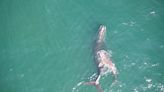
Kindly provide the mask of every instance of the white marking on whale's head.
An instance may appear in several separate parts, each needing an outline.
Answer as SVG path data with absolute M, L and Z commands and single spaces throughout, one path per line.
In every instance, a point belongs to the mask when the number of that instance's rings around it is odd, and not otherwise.
M 105 40 L 106 27 L 107 26 L 101 25 L 99 28 L 99 34 L 98 41 L 100 42 Z

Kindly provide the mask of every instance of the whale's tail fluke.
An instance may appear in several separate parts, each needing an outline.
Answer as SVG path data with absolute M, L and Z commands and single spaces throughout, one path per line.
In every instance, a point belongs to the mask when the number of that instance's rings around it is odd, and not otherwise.
M 82 84 L 87 85 L 91 85 L 92 87 L 92 85 L 96 87 L 96 88 L 99 92 L 103 92 L 103 91 L 100 84 L 96 84 L 96 81 L 92 81 L 90 82 L 86 82 Z
M 99 92 L 103 92 L 103 88 L 102 90 L 100 83 L 99 85 L 99 81 L 101 76 L 99 75 L 96 80 L 96 81 L 85 82 L 82 84 L 87 85 L 92 85 L 96 87 L 96 88 Z

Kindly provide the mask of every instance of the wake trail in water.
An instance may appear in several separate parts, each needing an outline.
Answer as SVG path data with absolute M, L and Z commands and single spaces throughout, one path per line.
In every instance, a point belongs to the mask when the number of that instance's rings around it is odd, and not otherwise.
M 76 84 L 77 85 L 72 88 L 72 92 L 79 92 L 78 87 L 79 89 L 79 85 L 80 86 L 85 82 L 83 81 L 80 82 Z
M 79 87 L 85 83 L 85 81 L 80 81 L 82 82 L 78 82 L 72 89 L 72 92 L 79 92 Z M 98 75 L 95 73 L 93 74 L 89 77 L 88 78 L 90 81 L 95 80 Z

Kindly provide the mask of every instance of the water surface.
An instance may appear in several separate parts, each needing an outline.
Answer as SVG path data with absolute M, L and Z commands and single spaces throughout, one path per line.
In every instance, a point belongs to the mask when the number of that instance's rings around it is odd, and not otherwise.
M 105 92 L 164 92 L 164 56 L 164 17 L 164 2 L 161 0 L 118 0 L 120 1 L 112 0 L 40 0 L 1 0 L 0 3 L 0 57 L 0 92 L 96 92 L 95 87 L 78 85 L 83 81 L 88 81 L 90 78 L 97 71 L 93 57 L 93 52 L 92 50 L 97 31 L 100 24 L 107 25 L 106 45 L 110 52 L 112 52 L 112 59 L 119 71 L 118 80 L 117 84 L 112 84 L 113 77 L 109 75 L 101 79 L 102 86 Z

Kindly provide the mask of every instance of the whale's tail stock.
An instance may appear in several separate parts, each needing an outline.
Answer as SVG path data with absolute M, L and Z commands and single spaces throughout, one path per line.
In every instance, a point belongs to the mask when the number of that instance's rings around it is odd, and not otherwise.
M 82 84 L 87 85 L 91 85 L 95 86 L 98 91 L 100 92 L 104 92 L 103 89 L 102 90 L 100 83 L 99 85 L 100 76 L 101 78 L 100 74 L 95 81 L 85 82 Z

